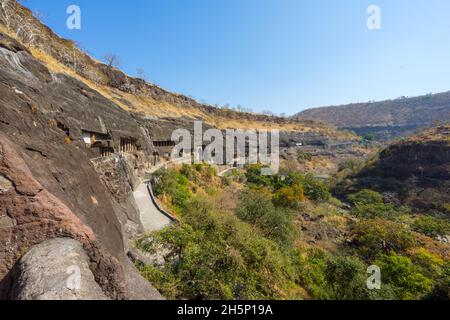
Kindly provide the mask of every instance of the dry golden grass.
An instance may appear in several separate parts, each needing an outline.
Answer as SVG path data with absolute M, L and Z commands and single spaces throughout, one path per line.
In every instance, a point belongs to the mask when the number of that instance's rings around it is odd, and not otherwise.
M 186 105 L 181 106 L 181 107 L 166 101 L 157 100 L 151 97 L 130 94 L 108 86 L 107 85 L 97 84 L 90 80 L 85 78 L 72 69 L 66 66 L 60 62 L 51 55 L 37 48 L 31 47 L 29 49 L 33 56 L 46 65 L 51 72 L 56 73 L 63 73 L 77 79 L 85 84 L 95 91 L 125 110 L 142 114 L 146 116 L 161 117 L 185 117 L 193 119 L 200 119 L 212 126 L 222 129 L 232 128 L 233 129 L 273 130 L 303 132 L 319 131 L 328 136 L 338 139 L 356 139 L 356 136 L 346 131 L 339 131 L 334 128 L 319 124 L 307 124 L 295 122 L 284 122 L 279 119 L 273 121 L 259 120 L 257 115 L 253 116 L 235 111 L 209 113 L 203 108 Z M 101 83 L 107 83 L 104 74 L 96 69 L 95 60 L 91 59 L 94 63 L 87 66 L 91 71 L 97 74 Z M 83 54 L 68 40 L 66 45 L 62 38 L 58 40 L 62 46 L 69 45 L 73 46 L 74 54 Z M 13 32 L 0 25 L 0 31 L 19 41 Z M 171 93 L 175 96 L 181 96 L 177 94 Z

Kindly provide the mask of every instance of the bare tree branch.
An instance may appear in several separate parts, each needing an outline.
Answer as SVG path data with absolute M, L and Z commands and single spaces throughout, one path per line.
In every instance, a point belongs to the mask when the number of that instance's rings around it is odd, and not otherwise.
M 108 64 L 108 67 L 116 67 L 120 66 L 120 59 L 116 54 L 110 53 L 108 55 L 107 53 L 104 57 L 105 62 Z

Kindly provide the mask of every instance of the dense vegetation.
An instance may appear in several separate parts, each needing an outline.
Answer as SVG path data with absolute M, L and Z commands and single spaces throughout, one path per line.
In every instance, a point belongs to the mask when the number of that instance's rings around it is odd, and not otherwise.
M 370 190 L 363 190 L 347 197 L 350 208 L 333 198 L 326 184 L 315 179 L 311 176 L 288 172 L 272 176 L 261 176 L 259 166 L 251 166 L 242 171 L 234 170 L 229 176 L 222 178 L 216 177 L 214 169 L 208 165 L 184 166 L 178 169 L 161 170 L 155 175 L 154 190 L 164 204 L 181 218 L 180 224 L 142 238 L 136 244 L 143 250 L 164 255 L 164 263 L 157 265 L 137 264 L 142 273 L 168 298 L 207 299 L 428 299 L 448 299 L 450 272 L 447 247 L 441 247 L 432 237 L 449 233 L 449 221 L 429 216 L 413 216 L 408 208 L 385 203 L 381 194 Z M 335 248 L 328 248 L 321 242 L 307 242 L 307 233 L 301 232 L 305 216 L 323 229 L 329 225 L 346 233 L 345 241 L 336 241 Z M 382 285 L 380 290 L 368 290 L 366 283 L 368 276 L 367 267 L 374 264 L 382 269 Z

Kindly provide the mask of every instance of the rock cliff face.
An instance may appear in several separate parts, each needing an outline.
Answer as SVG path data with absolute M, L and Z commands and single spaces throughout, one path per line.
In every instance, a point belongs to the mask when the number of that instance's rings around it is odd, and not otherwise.
M 89 266 L 90 263 L 89 258 L 80 243 L 72 239 L 66 238 L 60 238 L 47 241 L 35 246 L 23 257 L 17 267 L 19 271 L 20 276 L 15 283 L 13 291 L 16 298 L 22 300 L 106 300 L 107 298 L 100 287 L 95 280 L 94 276 Z
M 29 11 L 12 0 L 0 0 L 0 299 L 36 298 L 131 299 L 158 299 L 162 298 L 150 284 L 140 276 L 127 256 L 129 240 L 143 231 L 137 207 L 132 193 L 150 166 L 154 165 L 158 150 L 153 146 L 153 141 L 167 142 L 175 129 L 185 128 L 192 131 L 194 118 L 205 120 L 204 129 L 212 128 L 213 123 L 220 123 L 221 129 L 248 121 L 243 128 L 256 123 L 256 128 L 271 129 L 272 125 L 283 126 L 281 143 L 287 148 L 299 141 L 310 143 L 330 141 L 335 137 L 353 140 L 355 136 L 310 122 L 301 123 L 268 116 L 247 114 L 201 105 L 189 98 L 171 93 L 137 79 L 132 79 L 118 70 L 102 65 L 81 52 L 70 42 L 60 38 L 34 18 Z M 57 265 L 40 260 L 39 267 L 59 270 L 58 275 L 47 273 L 42 277 L 36 277 L 34 263 L 47 254 L 65 248 L 79 257 L 80 269 L 92 291 L 92 296 L 88 296 L 88 291 L 72 296 L 61 287 L 63 271 L 71 262 L 70 257 Z M 145 106 L 145 111 L 137 110 L 136 105 Z M 61 292 L 53 292 L 56 285 Z M 38 291 L 50 290 L 42 295 Z M 309 131 L 305 136 L 298 132 Z
M 144 157 L 150 154 L 151 148 L 134 118 L 129 114 L 77 80 L 61 74 L 52 74 L 21 45 L 5 35 L 0 35 L 0 42 L 0 196 L 0 261 L 1 296 L 11 298 L 13 285 L 18 276 L 14 267 L 22 255 L 35 245 L 52 238 L 69 237 L 80 242 L 88 254 L 93 275 L 107 297 L 117 299 L 128 298 L 134 296 L 129 283 L 136 282 L 137 273 L 123 272 L 130 267 L 125 250 L 126 226 L 134 223 L 138 229 L 138 221 L 132 219 L 137 216 L 126 194 L 116 199 L 101 178 L 91 160 L 101 155 L 100 149 L 87 147 L 83 137 L 86 131 L 100 133 L 107 132 L 112 146 L 119 149 L 124 140 L 133 141 L 133 148 Z M 158 298 L 158 294 L 151 287 L 143 296 Z M 134 170 L 123 174 L 133 176 Z
M 123 270 L 117 258 L 110 254 L 97 238 L 92 230 L 85 224 L 59 199 L 52 194 L 42 185 L 34 179 L 31 172 L 23 159 L 15 150 L 16 146 L 9 142 L 2 134 L 0 140 L 0 174 L 3 178 L 2 189 L 0 196 L 0 216 L 4 222 L 0 229 L 0 268 L 1 288 L 0 292 L 3 298 L 14 298 L 17 273 L 14 267 L 20 255 L 26 252 L 32 247 L 48 239 L 59 237 L 70 237 L 78 241 L 84 246 L 92 261 L 91 268 L 98 282 L 111 298 L 123 298 L 126 294 L 126 287 Z
M 448 206 L 450 202 L 450 127 L 444 126 L 432 129 L 420 135 L 392 144 L 380 153 L 379 159 L 354 176 L 351 180 L 344 182 L 342 186 L 347 193 L 362 188 L 375 189 L 385 193 L 391 201 L 395 201 L 410 206 L 419 212 L 429 211 L 449 215 Z

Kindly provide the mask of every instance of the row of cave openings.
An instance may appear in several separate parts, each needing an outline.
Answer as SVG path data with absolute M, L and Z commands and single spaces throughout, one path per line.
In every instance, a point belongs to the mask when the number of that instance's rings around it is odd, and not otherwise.
M 106 157 L 111 156 L 116 153 L 114 146 L 113 139 L 110 133 L 102 133 L 84 130 L 83 130 L 82 134 L 85 145 L 90 148 L 96 148 L 100 150 L 101 157 Z M 133 138 L 127 138 L 121 137 L 117 152 L 122 153 L 132 153 L 138 151 L 137 143 L 137 139 Z

